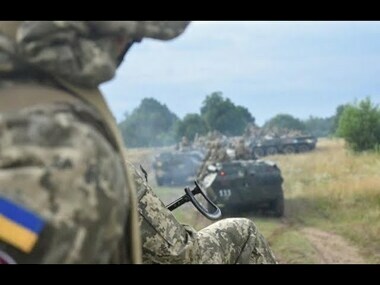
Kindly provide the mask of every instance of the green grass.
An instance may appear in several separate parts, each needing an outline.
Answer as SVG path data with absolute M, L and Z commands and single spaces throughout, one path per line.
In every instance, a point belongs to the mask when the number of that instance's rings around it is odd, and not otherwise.
M 276 236 L 270 235 L 268 237 L 268 241 L 271 245 L 273 251 L 276 255 L 276 257 L 280 263 L 285 264 L 316 264 L 320 261 L 316 258 L 317 254 L 315 250 L 308 240 L 299 231 L 286 229 L 281 233 Z

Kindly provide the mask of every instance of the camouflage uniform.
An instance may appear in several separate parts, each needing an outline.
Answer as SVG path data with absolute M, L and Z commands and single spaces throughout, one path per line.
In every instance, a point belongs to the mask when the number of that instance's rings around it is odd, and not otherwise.
M 114 242 L 121 238 L 127 213 L 128 197 L 125 192 L 125 183 L 122 164 L 116 151 L 102 134 L 95 126 L 98 116 L 94 111 L 83 105 L 77 107 L 59 103 L 48 106 L 44 105 L 30 107 L 12 114 L 2 114 L 0 118 L 0 183 L 1 195 L 41 215 L 47 222 L 47 226 L 41 234 L 38 243 L 31 253 L 27 255 L 11 245 L 0 243 L 0 248 L 11 256 L 19 263 L 90 263 L 109 263 L 111 253 L 116 250 Z
M 187 225 L 181 225 L 155 194 L 140 173 L 130 165 L 131 170 L 134 174 L 137 187 L 137 193 L 139 202 L 140 224 L 141 233 L 143 238 L 143 263 L 159 263 L 202 264 L 239 264 L 276 263 L 275 257 L 265 239 L 251 220 L 243 218 L 234 218 L 224 219 L 198 231 Z
M 131 240 L 136 232 L 131 231 L 131 222 L 137 215 L 134 199 L 135 193 L 121 156 L 121 145 L 102 113 L 107 107 L 99 109 L 99 105 L 86 100 L 74 91 L 78 87 L 95 96 L 99 84 L 112 78 L 125 53 L 133 42 L 139 41 L 145 36 L 164 39 L 169 39 L 181 33 L 187 23 L 180 23 L 177 29 L 170 29 L 166 22 L 103 22 L 57 21 L 27 22 L 19 23 L 0 22 L 0 263 L 9 260 L 18 263 L 120 263 L 139 262 L 139 238 L 133 244 Z M 49 92 L 55 96 L 48 102 L 29 102 L 34 89 L 40 92 Z M 15 98 L 15 89 L 24 86 L 22 97 Z M 15 217 L 9 209 L 17 211 L 21 216 Z
M 191 145 L 186 136 L 183 136 L 179 145 L 179 148 L 177 148 L 181 151 L 188 151 L 192 149 Z
M 235 150 L 235 155 L 237 160 L 248 160 L 252 158 L 252 156 L 250 152 L 245 145 L 244 139 L 240 139 L 238 142 L 238 143 Z

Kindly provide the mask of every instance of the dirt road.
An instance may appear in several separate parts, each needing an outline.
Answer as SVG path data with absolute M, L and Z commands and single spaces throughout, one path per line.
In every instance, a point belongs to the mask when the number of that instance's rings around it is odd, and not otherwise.
M 270 242 L 278 260 L 282 264 L 296 263 L 307 264 L 363 264 L 367 263 L 357 247 L 343 237 L 336 234 L 312 227 L 303 227 L 299 225 L 292 225 L 285 219 L 268 222 L 274 227 L 271 231 L 266 233 L 266 237 Z
M 358 249 L 343 238 L 341 236 L 327 232 L 321 230 L 316 228 L 304 228 L 300 230 L 310 242 L 314 248 L 317 254 L 316 256 L 319 260 L 319 264 L 361 264 L 365 263 L 364 259 L 360 255 Z

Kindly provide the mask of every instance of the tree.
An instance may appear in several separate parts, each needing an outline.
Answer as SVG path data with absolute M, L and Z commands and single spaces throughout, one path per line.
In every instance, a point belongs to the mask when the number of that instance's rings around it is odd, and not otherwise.
M 303 123 L 307 132 L 317 137 L 326 137 L 330 136 L 334 132 L 332 132 L 335 116 L 328 117 L 326 118 L 322 118 L 310 116 L 307 120 L 303 121 Z
M 288 130 L 305 131 L 306 129 L 305 124 L 303 123 L 298 119 L 288 114 L 279 114 L 264 123 L 266 124 L 263 125 L 263 129 L 268 130 L 273 129 L 284 130 Z
M 138 107 L 129 115 L 127 113 L 125 120 L 119 124 L 123 137 L 127 146 L 132 147 L 141 147 L 160 146 L 172 144 L 175 142 L 175 132 L 174 128 L 175 124 L 178 120 L 178 117 L 167 108 L 167 106 L 162 104 L 155 99 L 151 98 L 144 98 Z
M 334 116 L 333 117 L 333 123 L 331 129 L 331 133 L 337 136 L 339 136 L 337 132 L 338 127 L 340 118 L 345 108 L 348 104 L 341 104 L 343 105 L 339 105 L 336 109 L 336 112 Z
M 351 149 L 355 151 L 361 151 L 374 149 L 378 147 L 380 143 L 380 111 L 378 106 L 372 103 L 369 97 L 357 103 L 349 104 L 345 107 L 340 117 L 337 131 L 338 135 L 345 139 Z
M 202 135 L 206 134 L 208 130 L 205 122 L 199 114 L 187 114 L 182 121 L 178 121 L 176 125 L 176 133 L 177 139 L 179 139 L 185 135 L 188 139 L 193 140 L 196 134 Z
M 228 98 L 224 99 L 221 92 L 214 92 L 207 96 L 202 105 L 201 110 L 201 117 L 205 120 L 208 130 L 217 130 L 227 135 L 233 136 L 242 134 L 244 130 L 248 123 L 254 121 L 254 118 L 248 110 L 247 108 L 241 106 L 237 106 L 233 103 Z

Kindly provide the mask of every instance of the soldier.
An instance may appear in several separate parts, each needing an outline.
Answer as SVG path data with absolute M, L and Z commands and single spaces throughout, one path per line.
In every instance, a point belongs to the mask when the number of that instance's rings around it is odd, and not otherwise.
M 218 140 L 209 143 L 209 149 L 203 161 L 203 163 L 199 169 L 197 175 L 198 180 L 202 180 L 207 174 L 208 172 L 207 167 L 217 162 L 227 161 L 229 158 L 226 151 L 222 146 L 221 142 Z
M 246 148 L 245 142 L 243 138 L 240 138 L 238 141 L 235 151 L 235 155 L 237 160 L 248 160 L 252 158 L 253 156 L 247 147 Z
M 0 227 L 0 239 L 1 263 L 111 263 L 140 262 L 138 230 L 134 225 L 137 212 L 141 232 L 143 255 L 143 261 L 147 263 L 275 263 L 274 255 L 252 221 L 245 219 L 229 219 L 218 222 L 198 232 L 190 227 L 181 225 L 159 200 L 140 173 L 123 159 L 123 146 L 114 121 L 97 87 L 101 83 L 113 77 L 116 68 L 131 45 L 145 37 L 170 39 L 182 33 L 187 22 L 110 22 L 47 21 L 43 22 L 1 23 L 0 54 L 1 89 L 0 94 Z M 137 190 L 138 212 L 134 210 L 134 186 Z
M 135 185 L 122 157 L 124 148 L 114 120 L 98 88 L 99 84 L 112 78 L 118 65 L 131 45 L 145 37 L 160 39 L 170 39 L 182 33 L 188 22 L 126 21 L 122 22 L 70 21 L 0 22 L 0 263 L 141 263 L 141 244 L 138 224 Z
M 185 136 L 183 136 L 179 145 L 179 150 L 182 151 L 190 150 L 191 148 L 191 146 L 187 137 Z

